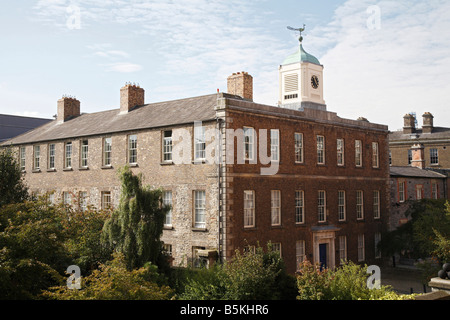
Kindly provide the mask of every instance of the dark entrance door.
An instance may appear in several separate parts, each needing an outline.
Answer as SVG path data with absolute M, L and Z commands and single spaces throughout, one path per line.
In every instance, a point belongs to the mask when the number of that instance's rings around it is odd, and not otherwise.
M 327 268 L 327 244 L 319 244 L 319 258 L 321 269 L 323 268 Z

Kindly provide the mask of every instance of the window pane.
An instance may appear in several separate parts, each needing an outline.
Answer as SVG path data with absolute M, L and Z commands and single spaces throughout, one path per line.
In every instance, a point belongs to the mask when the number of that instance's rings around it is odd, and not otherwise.
M 355 143 L 355 165 L 358 166 L 362 166 L 362 143 L 360 140 L 356 140 Z
M 339 221 L 344 221 L 346 218 L 346 206 L 345 191 L 338 191 L 338 217 Z
M 321 222 L 325 222 L 326 220 L 326 196 L 325 191 L 318 191 L 318 221 Z
M 112 138 L 106 138 L 104 139 L 103 158 L 103 165 L 107 166 L 111 165 L 111 160 L 112 142 Z
M 299 133 L 295 133 L 295 162 L 299 163 L 303 163 L 303 134 Z
M 83 140 L 82 142 L 81 151 L 81 166 L 83 167 L 87 167 L 88 165 L 88 142 L 87 140 Z
M 275 161 L 279 161 L 279 131 L 277 130 L 272 130 L 270 131 L 271 151 L 271 160 Z
M 167 130 L 169 131 L 164 131 L 163 142 L 163 161 L 172 161 L 172 130 Z
M 363 191 L 356 191 L 356 203 L 357 219 L 362 219 L 364 218 L 363 197 Z
M 317 163 L 320 164 L 324 164 L 325 162 L 325 141 L 323 136 L 317 136 Z
M 247 191 L 244 191 L 244 227 L 254 227 L 255 223 L 255 219 L 254 215 L 255 211 L 255 206 L 254 191 L 249 190 L 245 190 Z
M 65 146 L 65 168 L 71 168 L 72 166 L 72 144 L 71 142 L 67 142 Z
M 194 227 L 199 228 L 204 228 L 206 227 L 205 212 L 205 202 L 206 204 L 205 197 L 205 191 L 195 191 L 194 194 L 194 200 L 195 216 Z
M 341 166 L 344 165 L 344 140 L 342 139 L 337 139 L 337 165 Z
M 244 159 L 247 160 L 253 160 L 254 136 L 254 129 L 252 128 L 245 128 L 243 129 L 244 133 Z
M 195 159 L 205 159 L 206 155 L 205 154 L 206 145 L 205 140 L 205 127 L 201 126 L 196 126 L 194 129 L 194 146 L 195 150 L 194 155 L 195 153 Z
M 167 211 L 165 222 L 164 224 L 168 226 L 172 225 L 172 191 L 164 191 L 163 196 L 163 204 L 171 206 L 171 207 L 168 213 Z
M 130 164 L 134 164 L 137 163 L 137 135 L 130 135 L 128 138 L 128 145 L 129 155 L 128 153 L 129 162 Z
M 281 223 L 281 201 L 280 196 L 281 198 L 280 191 L 278 190 L 272 190 L 271 193 L 271 209 L 272 225 L 280 225 Z
M 55 167 L 55 144 L 50 144 L 49 147 L 48 151 L 49 153 L 48 157 L 49 161 L 48 166 L 49 169 L 54 169 Z
M 295 222 L 298 223 L 304 223 L 304 191 L 300 190 L 295 192 Z

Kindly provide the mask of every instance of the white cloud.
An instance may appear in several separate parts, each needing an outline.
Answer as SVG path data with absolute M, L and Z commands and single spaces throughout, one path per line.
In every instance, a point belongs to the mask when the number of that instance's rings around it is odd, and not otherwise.
M 366 26 L 369 17 L 366 10 L 374 1 L 349 0 L 335 12 L 334 20 L 326 26 L 316 30 L 317 36 L 311 43 L 319 48 L 319 38 L 323 35 L 332 46 L 320 59 L 325 66 L 325 99 L 330 110 L 337 111 L 340 116 L 349 118 L 366 117 L 370 121 L 389 125 L 390 130 L 400 129 L 403 124 L 403 115 L 412 111 L 416 111 L 421 125 L 421 115 L 428 111 L 435 115 L 435 125 L 448 126 L 450 119 L 447 110 L 447 103 L 450 99 L 450 65 L 448 55 L 450 48 L 450 34 L 445 31 L 450 29 L 450 22 L 443 13 L 450 11 L 449 1 L 379 1 L 377 4 L 381 10 L 381 29 L 371 30 Z
M 131 73 L 135 72 L 140 71 L 144 68 L 141 65 L 127 62 L 120 62 L 118 63 L 107 64 L 103 65 L 107 68 L 108 71 L 112 71 L 122 73 Z

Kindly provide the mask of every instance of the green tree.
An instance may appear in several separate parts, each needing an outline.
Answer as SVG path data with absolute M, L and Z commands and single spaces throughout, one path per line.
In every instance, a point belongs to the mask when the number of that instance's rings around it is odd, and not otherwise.
M 433 255 L 437 248 L 438 233 L 445 239 L 450 239 L 450 217 L 448 203 L 444 200 L 440 200 L 422 199 L 424 200 L 411 202 L 410 207 L 405 214 L 410 217 L 409 221 L 395 230 L 384 235 L 379 245 L 382 253 L 386 256 L 391 256 L 396 253 L 406 253 L 413 258 L 426 258 Z
M 300 266 L 300 270 L 297 276 L 298 295 L 297 299 L 302 300 L 398 300 L 411 299 L 415 295 L 398 295 L 388 286 L 382 286 L 378 288 L 369 289 L 367 285 L 367 266 L 358 265 L 352 262 L 346 263 L 335 269 L 325 269 L 321 270 L 319 265 L 312 265 L 310 262 L 306 261 Z
M 270 244 L 265 252 L 263 248 L 258 246 L 254 252 L 249 252 L 241 253 L 238 249 L 232 260 L 221 265 L 217 265 L 210 269 L 202 269 L 188 280 L 184 293 L 180 295 L 180 299 L 205 300 L 260 300 L 295 299 L 296 291 L 295 282 L 295 278 L 287 274 L 285 268 L 284 263 L 277 251 L 272 251 Z
M 23 174 L 21 170 L 18 162 L 17 157 L 14 153 L 11 148 L 0 148 L 0 207 L 12 203 L 20 203 L 28 198 L 28 189 L 25 185 L 23 179 Z
M 165 216 L 171 207 L 162 204 L 162 190 L 142 186 L 142 175 L 134 175 L 129 168 L 125 167 L 119 171 L 122 188 L 119 208 L 112 213 L 111 217 L 105 223 L 101 238 L 104 245 L 111 250 L 123 253 L 128 270 L 141 267 L 147 262 L 154 264 L 163 269 L 168 268 L 167 258 L 164 252 L 160 238 L 162 234 Z
M 37 297 L 41 290 L 51 285 L 56 285 L 61 279 L 62 270 L 66 269 L 71 259 L 64 246 L 65 237 L 61 222 L 61 217 L 56 208 L 48 207 L 46 201 L 38 200 L 8 205 L 0 209 L 0 299 L 32 299 Z
M 43 297 L 50 299 L 63 300 L 167 300 L 173 297 L 173 290 L 166 286 L 159 286 L 151 280 L 156 277 L 155 270 L 148 266 L 130 271 L 126 269 L 126 263 L 124 257 L 121 253 L 115 253 L 113 260 L 100 265 L 98 269 L 94 270 L 89 276 L 81 278 L 81 290 L 70 289 L 65 285 L 53 287 L 43 292 Z

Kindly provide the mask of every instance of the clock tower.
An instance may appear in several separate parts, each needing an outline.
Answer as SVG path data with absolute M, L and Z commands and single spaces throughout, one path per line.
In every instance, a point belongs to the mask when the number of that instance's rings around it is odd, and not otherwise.
M 304 108 L 312 108 L 326 111 L 326 106 L 323 97 L 323 68 L 318 59 L 304 50 L 302 43 L 303 37 L 300 35 L 298 51 L 287 57 L 279 67 L 279 106 L 286 108 L 300 110 Z M 292 29 L 290 30 L 304 31 L 304 29 Z

